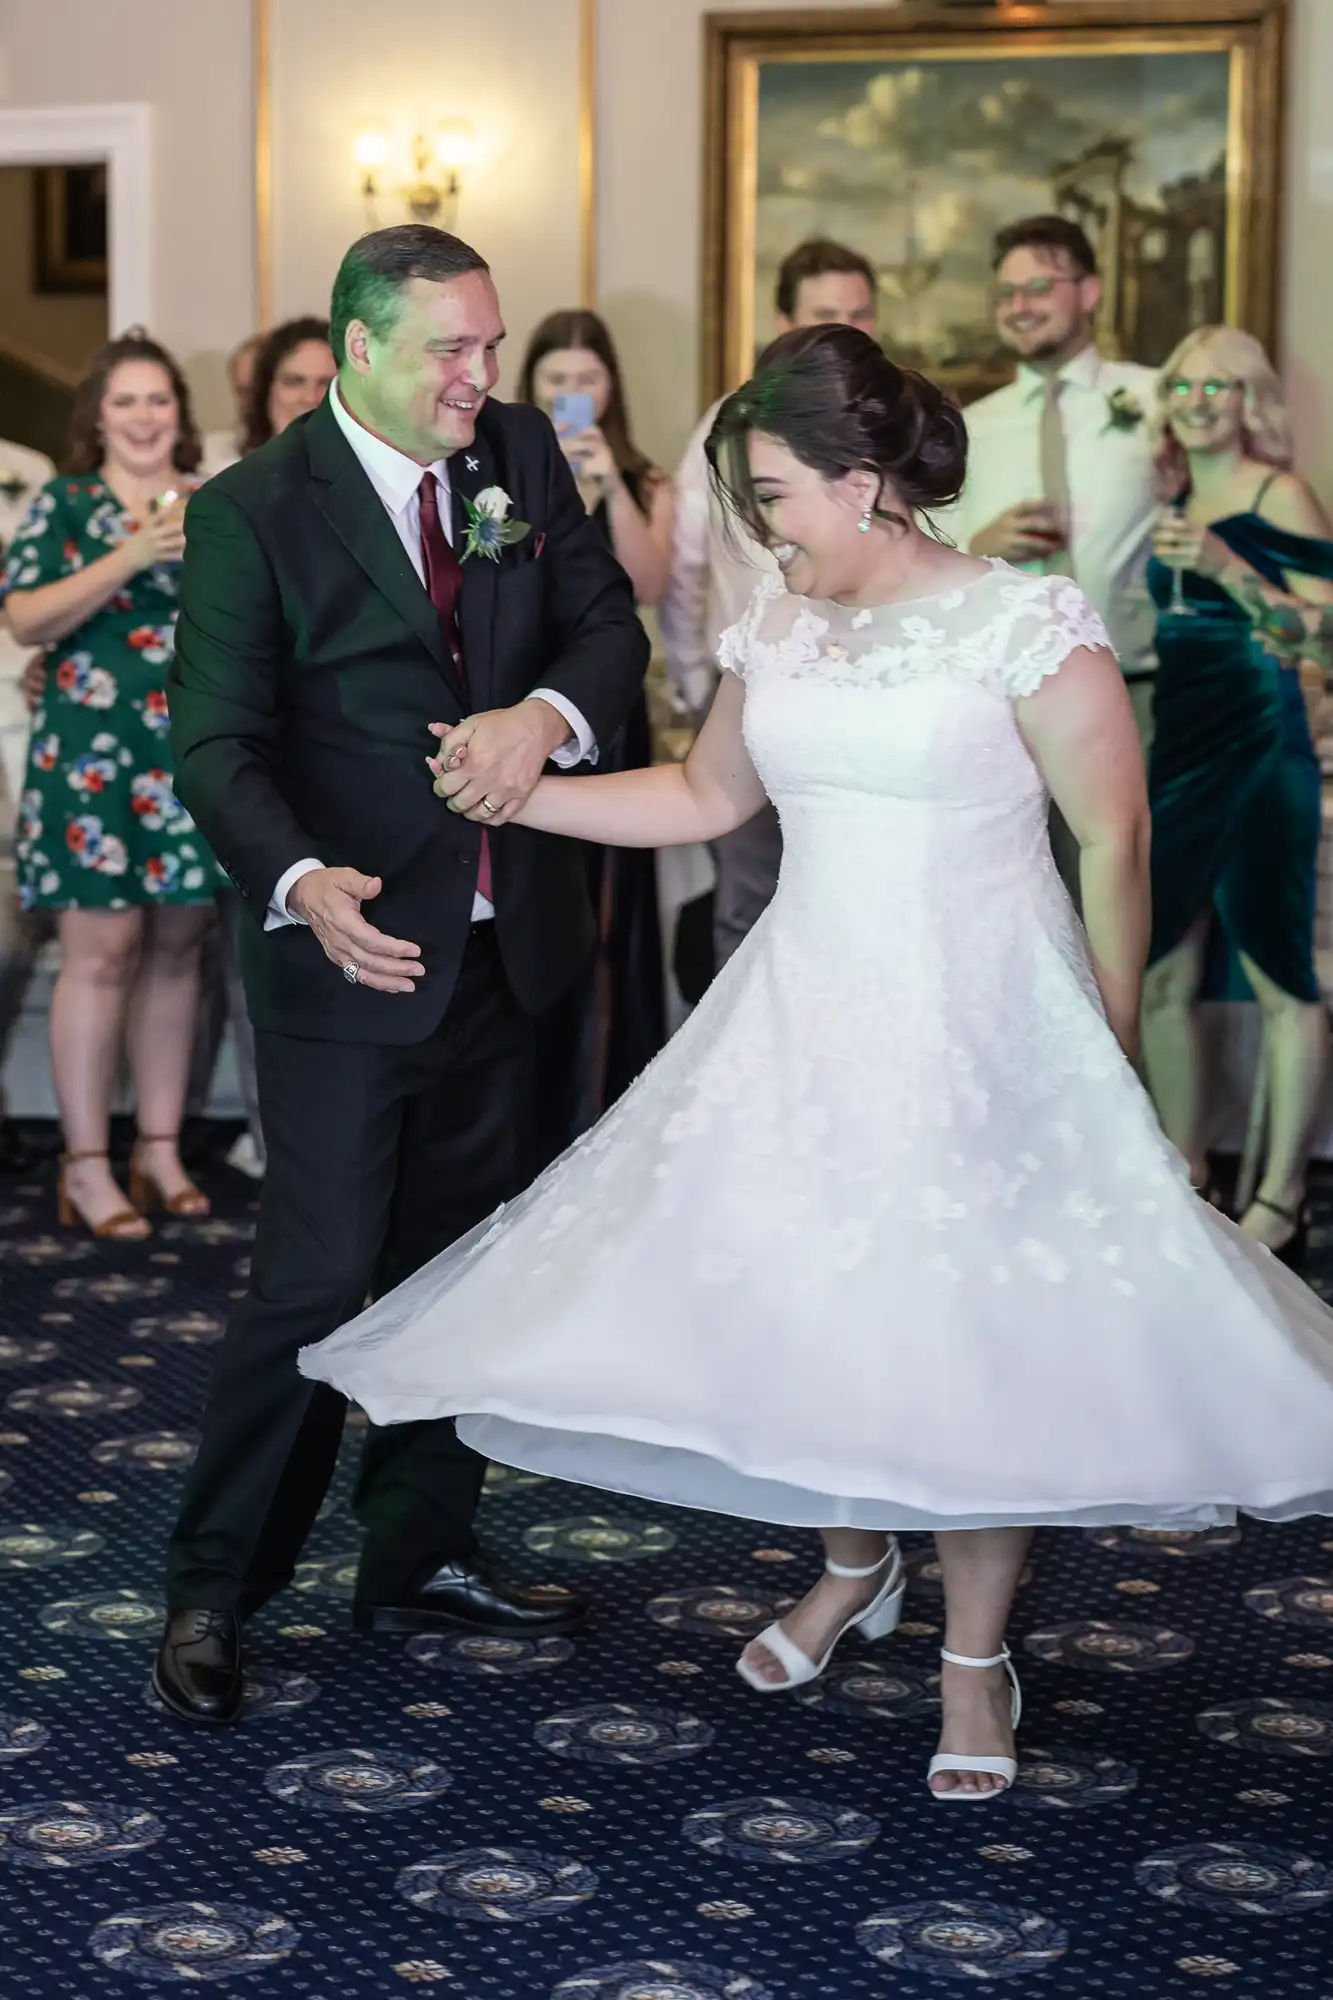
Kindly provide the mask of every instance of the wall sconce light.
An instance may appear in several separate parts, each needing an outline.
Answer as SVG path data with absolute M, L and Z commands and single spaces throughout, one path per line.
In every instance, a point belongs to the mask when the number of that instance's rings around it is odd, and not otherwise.
M 372 204 L 377 198 L 379 190 L 376 176 L 388 159 L 388 143 L 383 133 L 373 128 L 359 133 L 354 142 L 353 155 L 355 163 L 362 173 L 361 193 L 367 204 Z
M 464 171 L 476 160 L 475 132 L 468 121 L 456 117 L 441 122 L 432 140 L 419 133 L 412 142 L 411 176 L 400 192 L 408 210 L 416 220 L 452 230 L 455 224 Z M 383 191 L 382 171 L 389 159 L 390 145 L 382 132 L 372 128 L 359 133 L 353 145 L 353 158 L 362 175 L 361 191 L 369 216 Z

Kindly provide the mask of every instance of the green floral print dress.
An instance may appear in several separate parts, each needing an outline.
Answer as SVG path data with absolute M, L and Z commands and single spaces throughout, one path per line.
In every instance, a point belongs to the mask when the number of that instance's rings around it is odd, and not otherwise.
M 210 851 L 172 790 L 164 682 L 173 647 L 179 588 L 178 566 L 159 565 L 134 575 L 107 604 L 48 651 L 45 692 L 33 715 L 26 784 L 20 807 L 17 848 L 20 902 L 25 909 L 125 909 L 139 905 L 209 903 L 224 883 Z M 2 590 L 30 590 L 65 578 L 112 551 L 136 530 L 134 521 L 99 475 L 57 477 L 42 489 L 12 540 Z

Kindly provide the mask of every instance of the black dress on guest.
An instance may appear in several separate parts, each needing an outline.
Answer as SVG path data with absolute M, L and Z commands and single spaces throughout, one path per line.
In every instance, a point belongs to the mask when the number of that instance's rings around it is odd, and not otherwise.
M 587 972 L 540 1023 L 541 1053 L 538 1083 L 538 1116 L 541 1157 L 549 1162 L 585 1131 L 625 1091 L 663 1046 L 666 1037 L 664 968 L 654 850 L 611 848 L 583 843 L 589 886 L 598 919 L 598 947 Z M 649 768 L 653 760 L 647 701 L 640 693 L 623 728 L 601 750 L 596 770 L 601 773 Z M 600 502 L 590 518 L 614 548 L 606 501 Z M 638 484 L 628 472 L 624 481 L 637 502 Z

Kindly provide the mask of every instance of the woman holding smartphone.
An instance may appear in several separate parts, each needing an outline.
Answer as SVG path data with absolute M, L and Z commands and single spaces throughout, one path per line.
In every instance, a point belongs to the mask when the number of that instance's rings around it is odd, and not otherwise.
M 596 314 L 583 310 L 566 310 L 550 314 L 532 334 L 520 377 L 519 400 L 537 405 L 551 417 L 589 513 L 600 522 L 619 561 L 631 579 L 640 605 L 656 606 L 665 592 L 670 566 L 674 512 L 674 489 L 671 479 L 632 442 L 619 361 L 608 327 Z
M 8 621 L 21 644 L 46 648 L 49 668 L 34 714 L 17 849 L 22 906 L 56 911 L 62 959 L 49 1017 L 53 1070 L 66 1147 L 60 1178 L 61 1220 L 113 1240 L 139 1240 L 152 1234 L 141 1210 L 158 1203 L 177 1215 L 203 1215 L 210 1204 L 184 1173 L 177 1147 L 197 1005 L 200 943 L 220 877 L 210 852 L 172 792 L 164 685 L 173 646 L 186 499 L 201 453 L 187 386 L 174 358 L 137 328 L 96 355 L 75 399 L 66 472 L 45 485 L 12 542 L 3 588 Z M 139 1128 L 128 1204 L 108 1161 L 110 1105 L 123 1047 L 133 1076 Z
M 589 979 L 557 1006 L 546 1025 L 541 1090 L 542 1151 L 553 1158 L 625 1090 L 661 1047 L 665 1037 L 664 979 L 654 853 L 587 846 L 590 885 L 599 919 L 599 949 Z M 550 415 L 586 507 L 631 580 L 639 605 L 656 606 L 666 590 L 671 558 L 674 515 L 674 483 L 632 441 L 619 361 L 609 330 L 597 315 L 580 309 L 550 314 L 533 333 L 521 369 L 518 397 Z M 647 705 L 641 697 L 615 744 L 602 746 L 601 771 L 647 768 L 653 761 Z

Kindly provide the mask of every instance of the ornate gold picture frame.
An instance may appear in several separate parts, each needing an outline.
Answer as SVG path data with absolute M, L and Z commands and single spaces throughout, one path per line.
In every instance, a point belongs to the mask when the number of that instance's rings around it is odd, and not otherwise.
M 880 331 L 888 350 L 970 399 L 1007 378 L 1008 366 L 994 339 L 988 302 L 990 241 L 995 229 L 1025 213 L 1058 209 L 1082 222 L 1096 243 L 1106 289 L 1100 334 L 1107 352 L 1157 364 L 1192 325 L 1220 321 L 1246 327 L 1272 348 L 1276 317 L 1284 0 L 1116 0 L 963 6 L 909 2 L 899 8 L 716 14 L 706 17 L 703 387 L 711 398 L 744 379 L 772 330 L 772 286 L 780 258 L 801 239 L 828 235 L 868 255 L 880 275 Z

